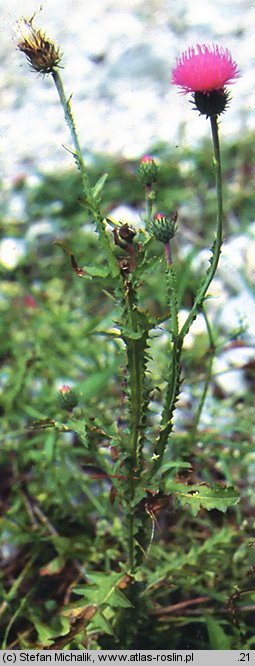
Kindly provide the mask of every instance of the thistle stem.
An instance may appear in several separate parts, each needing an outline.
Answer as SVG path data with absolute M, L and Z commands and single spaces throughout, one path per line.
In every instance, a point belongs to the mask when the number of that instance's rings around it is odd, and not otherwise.
M 81 174 L 83 188 L 85 196 L 85 204 L 94 218 L 101 243 L 107 257 L 109 268 L 113 277 L 117 277 L 121 286 L 121 279 L 119 270 L 111 243 L 105 227 L 104 217 L 101 213 L 100 206 L 100 197 L 96 196 L 95 191 L 90 182 L 86 165 L 84 160 L 72 112 L 71 103 L 71 98 L 67 99 L 61 77 L 58 70 L 54 69 L 52 75 L 58 94 L 61 105 L 63 109 L 66 122 L 70 131 L 75 151 L 74 155 L 76 163 Z
M 130 570 L 134 571 L 136 563 L 135 556 L 135 536 L 137 532 L 136 525 L 136 508 L 134 504 L 136 489 L 136 479 L 139 479 L 142 469 L 142 447 L 143 443 L 141 438 L 142 420 L 143 396 L 144 385 L 145 363 L 144 359 L 147 337 L 147 331 L 138 339 L 130 337 L 124 339 L 127 349 L 128 363 L 130 375 L 130 432 L 128 445 L 128 449 L 130 453 L 129 476 L 129 559 Z M 132 288 L 128 291 L 128 297 L 129 323 L 133 333 L 138 333 L 138 328 L 137 315 L 135 301 L 135 294 Z
M 180 361 L 182 349 L 182 340 L 179 334 L 178 309 L 176 277 L 173 265 L 168 263 L 166 256 L 167 268 L 167 276 L 171 317 L 172 351 L 169 372 L 169 378 L 165 402 L 162 414 L 161 427 L 156 445 L 153 464 L 149 473 L 149 480 L 153 477 L 157 471 L 161 466 L 168 439 L 173 427 L 173 416 L 177 397 L 179 392 L 180 380 L 180 372 L 181 370 Z
M 76 129 L 71 106 L 71 97 L 67 99 L 64 88 L 62 80 L 58 70 L 54 69 L 52 72 L 52 76 L 57 90 L 60 102 L 64 112 L 64 116 L 67 124 L 69 128 L 75 150 L 75 157 L 78 166 L 81 172 L 83 181 L 84 188 L 86 193 L 91 189 L 86 169 L 78 136 Z
M 221 161 L 217 117 L 210 117 L 213 146 L 215 167 L 216 198 L 217 196 L 217 214 L 216 237 L 213 247 L 213 253 L 209 268 L 201 286 L 196 296 L 194 304 L 187 318 L 180 331 L 178 329 L 176 289 L 174 275 L 171 265 L 169 267 L 169 277 L 172 335 L 173 344 L 169 381 L 165 403 L 162 415 L 161 429 L 159 434 L 155 451 L 153 463 L 147 477 L 151 479 L 160 468 L 169 437 L 173 428 L 173 418 L 176 401 L 178 397 L 180 389 L 181 357 L 184 339 L 203 304 L 208 289 L 216 272 L 219 261 L 222 243 L 223 208 L 222 187 L 222 180 Z M 208 387 L 206 385 L 203 400 L 204 401 Z M 208 384 L 210 379 L 208 374 Z M 202 412 L 203 402 L 201 408 Z
M 148 184 L 150 185 L 146 185 L 145 192 L 145 200 L 146 208 L 145 221 L 147 230 L 149 231 L 150 225 L 151 219 L 152 221 L 154 207 L 155 199 L 155 192 L 152 187 L 152 185 Z
M 216 236 L 214 244 L 212 257 L 209 268 L 207 272 L 204 280 L 198 292 L 193 306 L 180 332 L 180 336 L 183 340 L 189 330 L 192 323 L 196 317 L 202 305 L 208 289 L 212 281 L 217 269 L 221 252 L 222 240 L 223 214 L 222 178 L 221 160 L 217 116 L 210 117 L 213 146 L 215 170 L 216 198 L 217 196 L 217 217 Z
M 205 321 L 208 335 L 209 343 L 209 348 L 207 353 L 208 359 L 205 377 L 203 390 L 200 398 L 195 416 L 192 427 L 190 438 L 191 445 L 193 445 L 195 441 L 197 435 L 197 431 L 203 409 L 208 390 L 210 383 L 212 375 L 212 370 L 213 362 L 215 354 L 215 345 L 213 335 L 213 333 L 208 317 L 203 307 L 203 314 Z
M 173 342 L 178 336 L 179 329 L 178 314 L 178 306 L 177 293 L 176 276 L 174 268 L 172 262 L 172 258 L 170 265 L 167 260 L 167 276 L 169 293 L 169 297 L 171 312 L 171 328 Z M 168 242 L 169 247 L 170 250 L 170 242 Z M 167 258 L 168 260 L 169 255 L 167 253 Z M 170 251 L 170 259 L 171 257 L 171 249 Z
M 168 266 L 171 266 L 172 262 L 172 258 L 171 249 L 170 241 L 168 241 L 168 242 L 164 244 L 165 252 L 166 261 Z

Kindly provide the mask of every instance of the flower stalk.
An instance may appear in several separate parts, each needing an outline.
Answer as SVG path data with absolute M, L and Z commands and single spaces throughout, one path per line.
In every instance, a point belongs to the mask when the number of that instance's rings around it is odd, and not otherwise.
M 168 244 L 165 245 L 166 262 L 169 270 L 168 275 L 170 294 L 171 322 L 172 332 L 172 354 L 167 392 L 162 415 L 161 429 L 158 438 L 149 475 L 150 480 L 160 468 L 169 437 L 173 428 L 173 416 L 180 389 L 181 377 L 181 357 L 185 337 L 189 331 L 191 325 L 203 305 L 207 292 L 216 272 L 219 262 L 222 244 L 223 216 L 222 173 L 219 137 L 218 115 L 224 111 L 229 98 L 224 84 L 233 82 L 240 75 L 236 64 L 232 59 L 230 52 L 216 47 L 212 48 L 202 45 L 183 54 L 173 71 L 172 82 L 180 87 L 183 93 L 193 91 L 195 104 L 199 99 L 199 111 L 210 118 L 214 160 L 217 210 L 216 219 L 216 235 L 212 250 L 212 255 L 209 267 L 195 298 L 194 303 L 180 331 L 178 327 L 178 313 L 176 284 L 171 264 L 172 260 Z M 194 438 L 201 414 L 210 379 L 214 350 L 211 354 L 205 385 L 193 429 Z M 208 332 L 210 337 L 210 328 Z
M 100 197 L 101 187 L 98 187 L 98 182 L 94 188 L 90 182 L 85 162 L 83 156 L 73 116 L 71 105 L 71 97 L 67 98 L 59 71 L 55 69 L 51 73 L 56 87 L 61 105 L 63 109 L 65 119 L 69 129 L 75 150 L 74 157 L 81 174 L 83 188 L 85 196 L 85 206 L 93 215 L 100 241 L 105 251 L 107 257 L 109 268 L 113 276 L 118 278 L 121 285 L 121 279 L 119 270 L 115 256 L 105 226 L 104 217 L 101 212 L 100 201 Z M 107 175 L 102 178 L 102 186 L 106 179 Z
M 202 309 L 206 325 L 208 336 L 209 344 L 209 348 L 207 354 L 208 358 L 203 389 L 199 400 L 190 435 L 190 442 L 192 446 L 195 442 L 198 428 L 204 406 L 210 383 L 212 376 L 212 371 L 215 354 L 216 349 L 214 339 L 212 328 L 204 307 Z
M 167 266 L 171 266 L 172 264 L 172 254 L 171 249 L 170 240 L 164 244 L 165 254 L 165 255 Z
M 149 231 L 151 222 L 153 218 L 153 214 L 155 201 L 156 197 L 156 192 L 155 188 L 158 180 L 159 174 L 159 168 L 156 162 L 151 156 L 146 154 L 141 160 L 137 170 L 137 177 L 140 182 L 144 184 L 145 188 L 145 221 L 147 230 Z
M 73 116 L 71 105 L 71 97 L 67 99 L 64 88 L 62 80 L 58 70 L 54 69 L 51 73 L 59 98 L 62 107 L 64 112 L 64 116 L 67 124 L 69 128 L 75 150 L 75 158 L 77 161 L 77 165 L 81 172 L 83 181 L 84 189 L 86 193 L 90 193 L 90 186 L 80 144 Z
M 216 237 L 212 249 L 212 255 L 209 268 L 197 294 L 192 308 L 180 332 L 180 336 L 183 340 L 188 333 L 192 323 L 196 317 L 202 305 L 209 287 L 212 281 L 217 269 L 221 252 L 222 242 L 223 216 L 223 205 L 222 182 L 222 173 L 220 147 L 219 139 L 218 122 L 218 118 L 213 116 L 210 118 L 212 137 L 214 157 L 215 177 L 217 208 Z

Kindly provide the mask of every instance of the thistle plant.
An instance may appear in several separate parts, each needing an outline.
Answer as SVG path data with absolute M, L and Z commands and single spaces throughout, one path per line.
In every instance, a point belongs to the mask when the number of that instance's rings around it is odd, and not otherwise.
M 176 211 L 159 211 L 157 205 L 157 190 L 160 178 L 160 167 L 153 157 L 145 155 L 138 166 L 137 177 L 144 191 L 144 209 L 141 214 L 141 228 L 108 217 L 102 200 L 107 174 L 103 174 L 96 183 L 91 183 L 75 124 L 70 97 L 66 95 L 62 79 L 60 49 L 36 26 L 33 18 L 18 21 L 18 48 L 25 54 L 32 69 L 40 74 L 50 76 L 56 89 L 72 139 L 71 151 L 80 174 L 83 190 L 83 205 L 94 224 L 105 259 L 104 266 L 79 266 L 72 249 L 61 240 L 56 242 L 63 250 L 86 290 L 88 278 L 104 285 L 113 300 L 114 337 L 121 341 L 126 361 L 123 370 L 123 406 L 117 405 L 110 424 L 108 413 L 103 421 L 102 413 L 92 423 L 85 405 L 79 412 L 79 390 L 64 385 L 58 396 L 58 404 L 67 414 L 66 420 L 51 419 L 35 425 L 74 433 L 84 446 L 83 462 L 99 471 L 90 477 L 87 496 L 101 516 L 110 523 L 117 518 L 121 520 L 121 555 L 112 572 L 88 570 L 85 565 L 80 569 L 84 584 L 75 589 L 83 598 L 83 624 L 103 632 L 114 630 L 118 647 L 131 647 L 141 618 L 146 614 L 146 574 L 158 515 L 171 496 L 186 510 L 196 515 L 200 508 L 224 511 L 238 502 L 238 495 L 234 488 L 204 484 L 202 479 L 189 484 L 176 477 L 176 471 L 188 465 L 188 460 L 181 460 L 175 450 L 173 434 L 175 409 L 185 377 L 182 373 L 182 357 L 185 338 L 199 312 L 203 311 L 208 290 L 217 270 L 222 244 L 223 207 L 222 176 L 218 119 L 230 102 L 227 85 L 233 83 L 239 75 L 237 66 L 228 50 L 216 46 L 198 45 L 181 54 L 172 72 L 172 84 L 178 86 L 183 94 L 191 94 L 194 108 L 208 118 L 211 126 L 216 191 L 215 218 L 215 232 L 208 269 L 201 279 L 192 305 L 184 323 L 180 327 L 179 312 L 182 305 L 179 297 L 174 239 L 178 227 L 181 233 L 181 224 Z M 167 332 L 170 347 L 165 370 L 165 389 L 159 400 L 156 418 L 152 418 L 152 406 L 156 389 L 149 368 L 153 348 L 150 343 L 163 323 Z M 153 272 L 164 261 L 165 319 L 159 322 L 142 301 L 142 284 L 149 272 Z M 104 512 L 100 514 L 100 503 L 92 492 L 97 478 L 107 482 L 109 497 Z M 194 440 L 208 385 L 208 378 L 192 435 Z M 133 628 L 123 639 L 123 628 L 133 617 Z M 161 246 L 160 256 L 154 254 L 155 239 Z M 210 324 L 205 313 L 210 344 L 212 340 Z M 118 612 L 114 619 L 110 611 L 117 608 Z

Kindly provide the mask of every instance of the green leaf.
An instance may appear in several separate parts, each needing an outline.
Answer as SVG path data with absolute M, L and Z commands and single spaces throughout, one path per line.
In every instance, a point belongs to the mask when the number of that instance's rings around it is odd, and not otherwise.
M 100 634 L 102 631 L 108 635 L 114 635 L 114 633 L 112 629 L 109 621 L 104 617 L 103 613 L 98 612 L 94 617 L 87 627 L 88 633 L 95 631 L 96 632 L 100 631 Z
M 92 188 L 92 191 L 94 198 L 98 199 L 98 197 L 101 192 L 108 177 L 108 173 L 105 173 L 100 177 L 96 183 Z
M 88 445 L 86 431 L 86 421 L 84 420 L 70 419 L 65 423 L 61 421 L 56 421 L 49 418 L 36 421 L 32 424 L 31 429 L 42 429 L 53 428 L 60 432 L 74 432 L 78 435 L 81 440 L 83 444 Z
M 212 487 L 209 487 L 205 485 L 200 485 L 186 486 L 183 484 L 176 484 L 176 488 L 175 493 L 177 498 L 182 505 L 189 504 L 193 515 L 197 515 L 200 508 L 204 508 L 208 510 L 216 509 L 225 513 L 229 507 L 236 505 L 239 501 L 240 498 L 238 493 L 233 487 L 223 487 L 218 484 Z
M 39 640 L 42 644 L 42 645 L 46 647 L 52 645 L 55 632 L 47 625 L 40 621 L 36 618 L 33 618 L 33 623 L 36 629 L 38 636 Z
M 99 235 L 100 243 L 106 255 L 110 271 L 113 278 L 119 278 L 120 284 L 122 284 L 119 267 L 115 256 L 113 247 L 107 230 L 105 226 L 105 221 L 101 219 L 101 218 L 97 210 L 92 214 L 94 214 L 96 225 L 96 230 Z
M 147 589 L 158 585 L 160 581 L 168 580 L 168 585 L 171 578 L 175 579 L 176 571 L 180 572 L 185 566 L 199 568 L 201 562 L 211 554 L 223 549 L 232 542 L 232 541 L 236 536 L 236 532 L 231 528 L 226 528 L 224 527 L 205 540 L 201 545 L 193 545 L 187 553 L 183 549 L 178 553 L 172 552 L 170 555 L 169 550 L 164 551 L 154 543 L 151 548 L 154 557 L 158 560 L 158 564 L 154 573 L 150 573 L 150 584 Z
M 210 645 L 210 649 L 215 650 L 231 650 L 231 641 L 230 636 L 227 636 L 223 630 L 219 622 L 215 619 L 209 616 L 206 620 L 209 639 Z
M 83 399 L 91 399 L 91 396 L 97 395 L 107 384 L 109 380 L 119 368 L 119 362 L 114 363 L 109 367 L 103 370 L 94 373 L 85 380 L 77 385 L 81 392 L 81 396 Z
M 92 266 L 87 265 L 83 266 L 83 268 L 84 271 L 90 275 L 88 276 L 95 277 L 106 278 L 109 274 L 108 268 L 104 266 Z M 84 277 L 89 277 L 85 275 Z
M 119 589 L 115 589 L 115 591 L 111 593 L 110 597 L 109 598 L 108 603 L 110 607 L 124 608 L 128 608 L 133 607 L 131 603 L 127 598 Z
M 79 420 L 72 419 L 68 420 L 66 425 L 67 425 L 69 429 L 77 435 L 85 446 L 88 446 L 87 434 L 86 425 L 87 427 L 86 421 L 82 419 L 80 420 Z
M 125 342 L 127 342 L 130 340 L 136 341 L 142 339 L 144 336 L 144 331 L 140 329 L 140 330 L 136 332 L 131 329 L 125 328 L 123 331 L 122 337 Z
M 115 573 L 107 574 L 100 572 L 94 572 L 86 576 L 92 581 L 92 585 L 88 584 L 74 588 L 73 592 L 83 596 L 92 604 L 98 606 L 104 606 L 122 608 L 132 607 L 132 604 L 118 588 L 119 583 L 124 579 L 123 573 Z
M 175 461 L 170 461 L 166 463 L 160 468 L 162 474 L 173 468 L 184 469 L 188 469 L 192 468 L 191 463 L 182 461 L 183 460 L 179 460 Z

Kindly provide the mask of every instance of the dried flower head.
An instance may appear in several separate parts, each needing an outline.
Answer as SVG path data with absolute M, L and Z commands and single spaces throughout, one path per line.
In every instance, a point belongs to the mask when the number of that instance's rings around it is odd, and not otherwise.
M 194 47 L 190 47 L 187 51 L 183 52 L 172 72 L 172 83 L 180 87 L 180 91 L 184 94 L 191 92 L 194 93 L 194 100 L 196 108 L 203 114 L 207 116 L 214 116 L 218 115 L 224 111 L 229 100 L 229 94 L 224 87 L 228 84 L 232 84 L 240 75 L 237 64 L 232 58 L 230 51 L 217 45 L 211 45 L 199 44 Z
M 47 38 L 45 34 L 40 29 L 36 29 L 33 24 L 34 14 L 30 19 L 22 18 L 19 19 L 16 24 L 16 29 L 18 36 L 18 42 L 17 46 L 20 51 L 24 52 L 30 64 L 32 69 L 42 74 L 46 74 L 51 73 L 59 65 L 62 55 L 59 48 L 55 45 L 53 41 Z

